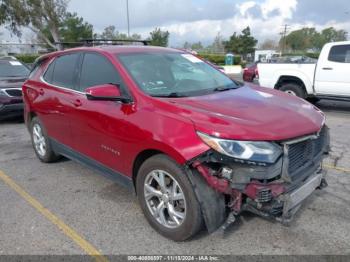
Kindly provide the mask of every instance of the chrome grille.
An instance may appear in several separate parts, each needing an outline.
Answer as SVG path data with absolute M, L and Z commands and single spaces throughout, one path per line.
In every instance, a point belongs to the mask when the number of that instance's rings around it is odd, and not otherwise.
M 325 148 L 328 139 L 327 136 L 328 136 L 326 128 L 323 128 L 316 139 L 308 139 L 294 144 L 290 144 L 288 148 L 288 161 L 289 159 L 288 168 L 288 172 L 291 177 L 305 168 L 310 166 L 314 164 L 320 164 L 318 163 L 314 163 L 314 159 L 321 155 Z
M 20 88 L 8 88 L 4 90 L 9 96 L 14 97 L 21 97 L 22 95 L 22 89 Z

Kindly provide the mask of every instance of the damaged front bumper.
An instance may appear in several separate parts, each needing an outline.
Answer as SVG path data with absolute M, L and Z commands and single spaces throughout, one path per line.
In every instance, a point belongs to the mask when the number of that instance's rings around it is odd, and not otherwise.
M 245 210 L 266 218 L 271 218 L 283 223 L 289 223 L 301 205 L 316 189 L 320 189 L 326 186 L 325 173 L 322 169 L 322 160 L 329 150 L 329 134 L 328 129 L 325 125 L 322 130 L 317 134 L 287 141 L 282 141 L 281 144 L 284 150 L 284 155 L 273 164 L 258 163 L 239 160 L 228 157 L 211 150 L 193 160 L 188 163 L 189 168 L 200 174 L 206 181 L 209 186 L 225 196 L 225 205 L 229 214 L 227 221 L 234 221 L 231 216 L 236 216 Z
M 292 220 L 294 215 L 300 207 L 303 202 L 317 189 L 321 189 L 327 186 L 327 183 L 325 179 L 325 173 L 322 169 L 318 171 L 306 179 L 303 183 L 293 190 L 284 192 L 274 198 L 270 201 L 266 203 L 261 203 L 251 199 L 248 199 L 240 211 L 248 211 L 263 217 L 268 218 L 274 219 L 284 224 L 288 224 Z

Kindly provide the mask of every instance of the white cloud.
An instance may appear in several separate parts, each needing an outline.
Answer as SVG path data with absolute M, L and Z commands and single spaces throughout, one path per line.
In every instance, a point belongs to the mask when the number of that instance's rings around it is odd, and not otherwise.
M 293 12 L 296 10 L 297 2 L 296 0 L 280 1 L 282 0 L 266 0 L 260 5 L 261 7 L 262 12 L 264 19 L 268 19 L 270 14 L 276 10 L 279 11 L 279 16 L 284 19 L 291 19 L 293 15 Z
M 304 26 L 314 26 L 319 30 L 330 25 L 338 29 L 344 29 L 350 32 L 350 17 L 348 5 L 348 0 L 326 0 L 321 2 L 317 0 L 250 0 L 246 1 L 216 0 L 129 0 L 131 33 L 138 33 L 146 38 L 155 27 L 159 27 L 170 32 L 170 45 L 175 46 L 181 45 L 186 41 L 192 42 L 201 41 L 206 44 L 211 43 L 218 32 L 226 39 L 235 32 L 239 33 L 245 26 L 250 26 L 252 33 L 260 42 L 267 38 L 278 40 L 284 24 L 290 24 L 290 30 L 298 29 Z M 125 33 L 127 28 L 126 21 L 126 0 L 100 0 L 96 1 L 76 0 L 70 0 L 69 10 L 77 13 L 94 26 L 94 30 L 98 33 L 102 31 L 105 26 L 115 25 L 118 30 Z M 4 33 L 3 37 L 9 35 Z
M 244 2 L 240 4 L 238 4 L 236 5 L 239 11 L 242 16 L 245 16 L 247 11 L 248 10 L 252 8 L 257 5 L 257 3 L 253 1 L 246 1 L 248 2 Z

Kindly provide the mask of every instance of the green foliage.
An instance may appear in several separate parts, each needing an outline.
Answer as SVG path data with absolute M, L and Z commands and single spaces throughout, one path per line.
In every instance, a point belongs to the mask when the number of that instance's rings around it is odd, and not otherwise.
M 257 43 L 257 39 L 254 38 L 251 34 L 249 26 L 242 30 L 241 35 L 237 35 L 236 31 L 230 38 L 229 40 L 224 42 L 225 46 L 227 52 L 232 52 L 236 54 L 241 54 L 244 56 L 255 51 L 255 47 Z
M 198 53 L 198 56 L 215 64 L 220 65 L 224 65 L 225 63 L 225 55 L 223 54 L 214 54 L 202 53 Z M 241 57 L 237 55 L 235 55 L 234 58 L 234 65 L 238 65 L 241 64 Z
M 186 41 L 183 46 L 184 49 L 199 51 L 203 50 L 204 48 L 201 42 L 199 41 L 200 42 L 191 43 Z
M 274 40 L 270 39 L 267 39 L 259 45 L 259 49 L 266 50 L 274 50 L 278 48 L 277 44 Z
M 347 39 L 347 32 L 343 30 L 337 30 L 332 27 L 326 28 L 319 32 L 313 27 L 310 28 L 306 27 L 301 29 L 290 32 L 286 37 L 285 40 L 287 48 L 293 51 L 297 50 L 300 51 L 305 51 L 309 49 L 319 51 L 323 46 L 325 44 L 329 42 L 339 41 L 343 41 Z M 280 43 L 281 45 L 285 39 L 281 38 Z
M 150 44 L 154 46 L 161 46 L 165 47 L 168 46 L 169 37 L 170 33 L 167 31 L 163 31 L 159 28 L 155 28 L 151 33 L 150 31 L 150 36 L 149 40 L 151 41 Z
M 34 63 L 35 59 L 36 59 L 41 55 L 31 54 L 22 54 L 20 55 L 16 55 L 15 57 L 20 61 L 24 63 L 29 64 Z
M 78 17 L 77 13 L 73 13 L 67 12 L 64 19 L 60 22 L 58 26 L 58 30 L 60 37 L 60 42 L 71 43 L 73 44 L 65 44 L 64 47 L 74 47 L 80 44 L 76 43 L 79 42 L 83 39 L 91 39 L 93 36 L 93 26 L 90 24 L 84 21 L 82 17 Z M 43 35 L 52 42 L 54 42 L 53 38 L 47 25 L 43 31 Z M 40 34 L 38 37 L 39 41 L 44 41 Z
M 0 0 L 0 25 L 5 25 L 13 33 L 18 36 L 21 36 L 21 27 L 26 27 L 38 35 L 49 45 L 54 48 L 56 47 L 43 33 L 46 28 L 54 41 L 59 41 L 60 37 L 58 27 L 65 17 L 67 8 L 68 0 Z
M 320 54 L 320 52 L 313 53 L 309 52 L 307 52 L 306 54 L 305 52 L 305 56 L 316 59 L 318 59 L 318 58 Z
M 225 48 L 223 39 L 220 33 L 218 33 L 215 38 L 212 44 L 207 47 L 207 49 L 212 51 L 214 53 L 225 53 Z
M 82 39 L 90 39 L 92 38 L 93 30 L 93 26 L 90 24 L 84 21 L 82 17 L 78 17 L 76 13 L 67 13 L 66 17 L 60 25 L 59 31 L 60 31 L 61 38 L 63 42 L 77 42 Z
M 97 38 L 107 39 L 114 40 L 118 40 L 116 39 L 123 40 L 139 40 L 141 39 L 141 35 L 137 34 L 133 34 L 129 37 L 128 38 L 127 34 L 121 33 L 120 32 L 116 30 L 115 26 L 111 25 L 105 28 L 101 35 L 97 35 Z

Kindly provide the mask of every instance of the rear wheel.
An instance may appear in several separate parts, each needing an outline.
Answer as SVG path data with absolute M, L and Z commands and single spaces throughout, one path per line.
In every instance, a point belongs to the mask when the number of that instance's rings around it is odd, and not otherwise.
M 144 214 L 151 226 L 161 234 L 166 237 L 176 241 L 183 241 L 195 235 L 201 229 L 203 222 L 200 206 L 196 198 L 192 185 L 188 179 L 187 175 L 183 169 L 175 162 L 165 155 L 155 155 L 144 162 L 139 171 L 136 180 L 136 188 L 140 205 Z
M 283 84 L 279 89 L 279 90 L 289 94 L 292 95 L 297 96 L 304 99 L 305 97 L 306 99 L 306 93 L 302 87 L 300 85 L 292 83 L 285 83 L 287 84 Z
M 59 155 L 56 154 L 52 149 L 51 145 L 44 127 L 39 119 L 40 118 L 34 117 L 31 122 L 31 138 L 34 150 L 38 158 L 43 162 L 51 162 L 55 161 L 59 159 Z

